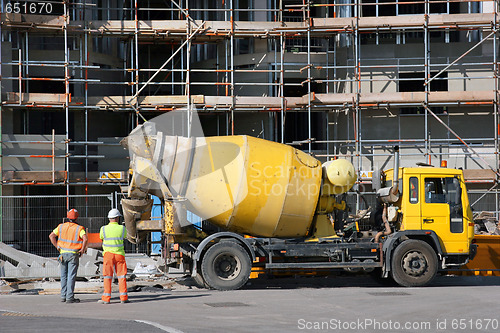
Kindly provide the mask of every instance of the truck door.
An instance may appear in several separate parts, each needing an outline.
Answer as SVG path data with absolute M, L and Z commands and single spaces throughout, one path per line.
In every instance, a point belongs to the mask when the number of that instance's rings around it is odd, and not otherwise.
M 435 231 L 439 238 L 444 252 L 450 254 L 468 253 L 469 250 L 467 246 L 468 242 L 467 228 L 464 227 L 466 221 L 464 221 L 463 206 L 461 197 L 462 193 L 460 185 L 460 181 L 458 177 L 445 177 L 441 175 L 424 175 L 424 190 L 422 194 L 424 197 L 421 208 L 422 224 L 422 229 L 431 230 Z

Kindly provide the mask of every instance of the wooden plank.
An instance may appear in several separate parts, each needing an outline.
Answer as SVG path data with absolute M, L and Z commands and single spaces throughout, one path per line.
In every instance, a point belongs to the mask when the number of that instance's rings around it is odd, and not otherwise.
M 488 91 L 442 91 L 429 93 L 429 101 L 434 103 L 449 102 L 462 104 L 487 103 L 493 103 L 495 96 L 494 90 Z M 360 104 L 421 103 L 425 102 L 425 92 L 388 92 L 386 93 L 360 93 Z M 139 103 L 141 107 L 156 107 L 161 108 L 185 106 L 187 97 L 182 95 L 174 96 L 139 96 Z M 234 101 L 236 106 L 241 107 L 249 106 L 253 107 L 276 108 L 281 106 L 281 97 L 245 96 L 235 96 Z M 314 94 L 312 100 L 315 105 L 341 105 L 352 102 L 357 96 L 353 93 L 345 93 L 331 94 Z M 59 104 L 61 107 L 64 103 L 64 94 L 22 94 L 23 104 L 34 106 L 38 104 L 49 105 Z M 128 102 L 133 96 L 101 96 L 99 97 L 89 97 L 89 104 L 97 106 L 104 109 L 122 107 L 131 107 Z M 191 104 L 224 107 L 229 107 L 234 103 L 231 96 L 214 96 L 192 95 Z M 286 97 L 287 107 L 304 106 L 308 104 L 308 94 L 301 97 Z M 19 100 L 19 93 L 9 93 L 7 103 L 17 104 Z M 72 98 L 71 106 L 82 104 L 83 98 Z
M 360 17 L 358 25 L 360 29 L 367 29 L 386 28 L 423 27 L 425 22 L 425 17 L 422 13 L 421 15 L 382 16 L 376 17 Z M 429 15 L 429 21 L 428 23 L 430 27 L 455 26 L 459 27 L 469 25 L 483 25 L 487 26 L 496 20 L 493 13 L 480 13 L 478 14 L 462 14 L 440 15 Z M 356 18 L 314 18 L 313 21 L 314 28 L 319 29 L 323 29 L 327 28 L 334 29 L 354 29 L 356 22 Z
M 187 96 L 183 95 L 173 95 L 169 96 L 141 96 L 138 98 L 140 106 L 163 106 L 182 105 L 186 105 L 187 100 Z M 105 96 L 101 97 L 89 97 L 89 103 L 97 106 L 104 107 L 116 107 L 120 106 L 125 107 L 130 107 L 129 101 L 132 99 L 132 96 Z M 201 95 L 191 95 L 191 104 L 205 104 L 205 96 Z
M 52 171 L 4 171 L 2 174 L 2 181 L 7 182 L 20 182 L 28 184 L 47 183 L 52 183 Z M 72 172 L 70 178 L 70 182 L 75 182 L 96 181 L 99 177 L 99 172 L 91 172 L 87 173 L 87 178 L 84 172 Z M 55 182 L 58 183 L 66 181 L 66 171 L 57 170 L 59 171 L 55 171 Z
M 39 15 L 8 13 L 1 13 L 2 25 L 7 27 L 12 26 L 18 27 L 23 25 L 32 29 L 38 27 L 46 28 L 47 27 L 51 27 L 61 29 L 64 25 L 64 16 L 48 15 Z
M 30 183 L 34 184 L 39 183 L 45 183 L 52 182 L 52 171 L 5 171 L 2 175 L 2 181 L 7 182 L 15 182 Z M 66 171 L 55 171 L 55 183 L 64 182 L 66 179 Z
M 75 288 L 74 292 L 80 294 L 95 294 L 99 292 L 100 290 L 100 288 Z M 59 295 L 60 293 L 60 289 L 46 289 L 39 291 L 39 295 Z
M 489 91 L 451 91 L 429 92 L 429 102 L 458 102 L 466 104 L 469 102 L 493 102 L 495 95 L 494 90 Z M 360 93 L 360 104 L 370 104 L 405 103 L 421 103 L 425 101 L 425 92 L 393 92 L 389 93 Z M 331 104 L 338 104 L 351 103 L 356 98 L 356 94 L 314 94 L 313 103 L 317 105 L 322 104 L 326 105 Z M 302 104 L 307 106 L 308 100 L 308 95 L 302 96 Z
M 60 105 L 65 103 L 66 98 L 65 94 L 47 93 L 22 93 L 20 94 L 16 92 L 7 92 L 7 103 L 19 103 L 21 98 L 21 103 L 30 104 L 58 104 Z
M 464 169 L 463 171 L 465 180 L 467 181 L 472 180 L 494 180 L 496 179 L 496 175 L 492 170 L 488 169 Z
M 231 21 L 204 21 L 205 28 L 203 32 L 215 36 L 219 33 L 234 31 L 235 35 L 251 33 L 261 35 L 275 34 L 279 31 L 287 31 L 291 33 L 308 28 L 304 22 L 279 22 L 257 21 L 235 21 L 232 27 Z M 25 27 L 34 30 L 47 31 L 47 29 L 62 33 L 64 24 L 64 16 L 39 15 L 4 13 L 2 17 L 2 25 L 7 28 Z M 495 19 L 494 13 L 470 13 L 472 14 L 429 15 L 429 27 L 461 27 L 473 25 L 491 26 Z M 422 14 L 417 15 L 386 16 L 372 17 L 360 17 L 358 23 L 359 29 L 373 29 L 390 27 L 394 29 L 408 27 L 423 27 L 426 17 Z M 69 22 L 69 30 L 78 31 L 83 30 L 87 22 L 91 32 L 102 34 L 135 34 L 135 20 L 98 20 L 86 22 L 77 20 Z M 138 24 L 139 36 L 154 36 L 159 33 L 187 33 L 187 22 L 183 20 L 140 20 Z M 313 35 L 323 32 L 314 30 L 352 30 L 356 24 L 356 17 L 341 17 L 337 18 L 312 18 Z M 185 38 L 182 36 L 175 36 L 169 35 L 169 38 Z M 195 25 L 200 25 L 203 21 L 197 20 Z

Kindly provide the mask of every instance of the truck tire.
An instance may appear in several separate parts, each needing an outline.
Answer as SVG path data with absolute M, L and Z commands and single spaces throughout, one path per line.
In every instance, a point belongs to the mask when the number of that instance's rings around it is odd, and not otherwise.
M 220 242 L 208 248 L 202 260 L 202 275 L 207 285 L 214 289 L 221 290 L 232 290 L 237 289 L 244 285 L 248 280 L 251 272 L 251 261 L 249 255 L 242 246 L 234 242 Z
M 406 240 L 397 246 L 392 257 L 392 276 L 395 282 L 402 286 L 409 287 L 414 287 L 423 286 L 429 283 L 436 275 L 438 268 L 438 262 L 436 253 L 430 245 L 423 241 L 417 240 Z

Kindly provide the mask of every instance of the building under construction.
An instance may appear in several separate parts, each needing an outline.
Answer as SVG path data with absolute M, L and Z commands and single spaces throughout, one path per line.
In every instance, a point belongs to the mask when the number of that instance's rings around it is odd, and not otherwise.
M 80 210 L 83 222 L 91 229 L 102 225 L 106 210 L 120 202 L 121 187 L 127 184 L 128 152 L 118 144 L 136 125 L 159 115 L 177 110 L 198 114 L 205 135 L 249 135 L 293 145 L 324 160 L 340 157 L 350 159 L 360 173 L 357 193 L 353 192 L 352 203 L 360 206 L 359 194 L 370 191 L 370 171 L 391 166 L 392 146 L 400 145 L 402 167 L 414 166 L 417 162 L 464 169 L 474 209 L 498 213 L 499 118 L 499 6 L 498 1 L 466 0 L 222 0 L 151 0 L 13 1 L 2 0 L 1 33 L 1 201 L 0 240 L 25 250 L 46 254 L 52 250 L 46 237 L 70 206 Z M 188 133 L 190 117 L 186 117 Z

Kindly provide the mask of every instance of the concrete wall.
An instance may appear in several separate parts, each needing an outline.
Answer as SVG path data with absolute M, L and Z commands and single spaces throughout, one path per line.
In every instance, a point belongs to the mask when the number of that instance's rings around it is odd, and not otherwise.
M 408 67 L 376 69 L 368 68 L 362 69 L 361 79 L 366 81 L 361 83 L 361 91 L 373 93 L 384 92 L 398 92 L 398 84 L 399 72 L 406 73 L 424 72 L 423 44 L 390 45 L 381 46 L 373 45 L 362 45 L 361 50 L 361 66 L 379 66 L 416 65 Z M 494 80 L 491 66 L 480 65 L 480 63 L 487 63 L 493 61 L 492 44 L 486 44 L 469 53 L 462 61 L 447 70 L 448 79 L 448 91 L 485 90 L 492 90 L 494 86 Z M 434 75 L 471 48 L 475 43 L 440 43 L 432 45 L 430 61 L 431 71 Z M 349 69 L 343 74 L 339 70 L 339 79 L 353 80 L 354 74 L 353 69 Z M 353 82 L 348 82 L 344 92 L 356 92 L 356 84 Z M 353 65 L 352 59 L 348 61 L 343 61 L 340 65 Z M 462 62 L 475 63 L 478 65 L 463 65 Z
M 361 91 L 373 93 L 384 92 L 398 92 L 399 73 L 424 73 L 424 43 L 409 43 L 404 44 L 360 45 L 361 66 L 375 66 L 371 68 L 362 68 L 361 79 Z M 493 57 L 492 42 L 487 42 L 468 54 L 463 60 L 446 71 L 449 91 L 480 90 L 491 90 L 494 85 L 491 68 L 480 63 L 492 62 Z M 341 82 L 329 83 L 329 92 L 349 93 L 356 92 L 357 86 L 353 57 L 352 47 L 339 47 L 336 51 L 336 65 L 345 68 L 329 69 L 319 68 L 327 65 L 327 58 L 326 53 L 311 53 L 311 61 L 314 65 L 311 76 L 318 81 L 335 79 L 345 81 Z M 235 95 L 262 96 L 276 95 L 276 89 L 266 84 L 271 83 L 275 79 L 279 80 L 279 73 L 274 74 L 258 72 L 252 73 L 234 73 L 235 89 Z M 466 43 L 432 43 L 430 57 L 431 73 L 434 75 L 462 54 L 469 50 L 477 41 Z M 270 70 L 275 62 L 275 69 L 280 69 L 280 53 L 268 52 L 256 52 L 234 56 L 234 65 L 236 69 Z M 289 80 L 300 79 L 307 80 L 307 70 L 304 69 L 307 63 L 307 53 L 299 52 L 293 53 L 287 52 L 284 57 L 284 73 L 285 83 Z M 191 79 L 195 82 L 206 82 L 203 86 L 195 86 L 191 88 L 193 93 L 210 95 L 225 94 L 226 85 L 217 87 L 207 83 L 214 82 L 223 82 L 224 74 L 206 73 L 193 73 Z M 192 68 L 215 69 L 217 64 L 220 69 L 226 68 L 224 55 L 225 49 L 223 45 L 219 45 L 219 59 L 209 59 L 193 64 Z M 267 40 L 257 40 L 254 48 L 263 51 L 267 46 Z M 333 67 L 334 57 L 331 53 L 328 57 L 328 65 Z M 322 82 L 323 91 L 326 91 L 326 83 Z M 376 68 L 376 66 L 391 66 L 387 68 Z M 474 62 L 478 65 L 469 65 Z
M 361 170 L 372 170 L 377 167 L 391 167 L 392 146 L 401 145 L 402 167 L 412 167 L 418 162 L 426 162 L 423 138 L 426 137 L 424 115 L 401 115 L 397 108 L 385 110 L 362 110 L 361 124 L 362 138 L 362 149 Z M 477 108 L 464 107 L 447 108 L 447 113 L 438 116 L 450 127 L 491 165 L 496 165 L 495 150 L 491 141 L 495 134 L 493 110 L 487 107 Z M 427 133 L 427 137 L 431 139 L 452 139 L 448 148 L 447 140 L 439 143 L 432 143 L 431 154 L 431 163 L 438 166 L 441 160 L 448 160 L 448 167 L 455 168 L 487 169 L 489 167 L 462 144 L 439 122 L 429 115 Z M 329 113 L 329 121 L 333 124 L 337 123 L 337 127 L 331 126 L 330 131 L 330 140 L 353 140 L 349 147 L 344 144 L 337 144 L 337 151 L 344 155 L 351 156 L 355 155 L 354 144 L 354 135 L 352 114 L 350 110 L 347 115 L 343 112 L 335 113 Z M 410 140 L 406 142 L 396 142 L 391 140 Z M 369 140 L 377 140 L 377 143 L 370 143 Z M 357 163 L 358 159 L 353 157 L 353 161 Z M 490 138 L 488 143 L 486 138 Z
M 129 167 L 129 154 L 128 150 L 121 146 L 117 144 L 124 138 L 120 137 L 108 137 L 106 138 L 98 138 L 99 143 L 104 141 L 105 145 L 98 146 L 98 155 L 103 155 L 106 157 L 98 160 L 98 171 L 102 172 L 111 171 L 127 171 Z
M 0 42 L 0 56 L 1 54 L 0 75 L 2 77 L 12 77 L 12 66 L 8 65 L 5 65 L 5 63 L 12 63 L 12 44 L 8 42 Z M 13 84 L 11 80 L 7 80 L 1 79 L 1 86 L 2 96 L 4 96 L 7 92 L 12 91 L 12 84 Z
M 52 171 L 52 158 L 20 157 L 9 157 L 9 155 L 37 156 L 44 155 L 52 155 L 52 139 L 51 135 L 22 135 L 2 134 L 2 171 Z M 65 170 L 65 145 L 64 143 L 65 137 L 58 134 L 55 138 L 56 144 L 54 145 L 55 149 L 55 155 L 63 158 L 54 158 L 54 170 Z M 28 143 L 9 143 L 9 141 L 34 141 L 47 142 L 42 144 Z
M 256 45 L 256 49 L 267 52 L 258 52 L 247 54 L 234 55 L 233 64 L 236 70 L 255 70 L 255 72 L 237 72 L 234 74 L 235 90 L 235 95 L 250 96 L 277 96 L 277 87 L 269 85 L 274 81 L 274 77 L 279 83 L 280 57 L 280 52 L 276 53 L 267 51 L 267 41 L 261 39 Z M 225 85 L 215 86 L 212 82 L 226 82 L 224 73 L 217 74 L 213 72 L 201 73 L 192 72 L 191 79 L 194 82 L 204 82 L 209 84 L 201 85 L 195 85 L 191 87 L 192 94 L 218 95 L 225 95 Z M 307 63 L 307 53 L 295 53 L 287 52 L 284 56 L 284 76 L 285 82 L 290 79 L 299 79 L 303 81 L 307 79 L 307 70 L 303 70 Z M 226 59 L 223 52 L 225 50 L 223 45 L 219 45 L 219 59 L 212 58 L 192 64 L 192 68 L 209 69 L 217 69 L 217 63 L 219 69 L 226 69 Z M 317 66 L 326 65 L 326 53 L 315 53 L 311 55 L 311 61 Z M 326 77 L 326 71 L 313 68 L 311 75 L 319 79 Z M 278 71 L 277 73 L 259 72 L 259 70 L 274 70 Z M 230 59 L 228 59 L 228 68 L 230 68 Z M 229 86 L 228 89 L 230 95 Z

